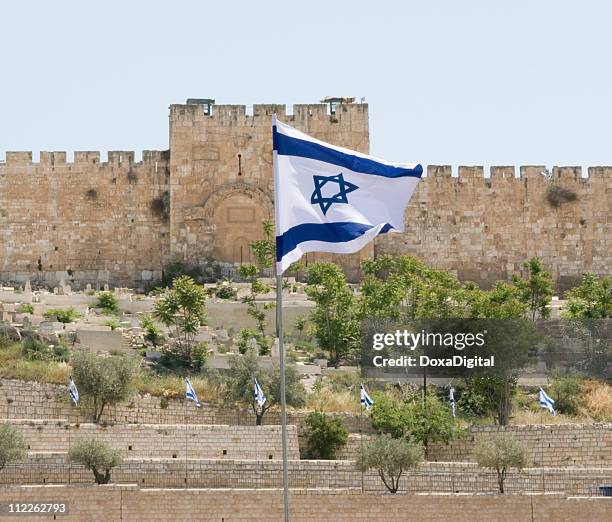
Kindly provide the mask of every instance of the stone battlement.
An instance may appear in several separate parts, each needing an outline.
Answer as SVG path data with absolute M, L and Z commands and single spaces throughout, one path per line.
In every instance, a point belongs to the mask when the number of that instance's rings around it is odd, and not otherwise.
M 168 165 L 170 157 L 169 151 L 151 150 L 144 150 L 142 153 L 142 161 L 135 162 L 135 151 L 107 151 L 108 160 L 105 162 L 101 162 L 101 151 L 74 151 L 74 162 L 67 162 L 67 153 L 64 151 L 40 151 L 40 162 L 32 162 L 33 155 L 32 151 L 7 151 L 4 162 L 0 162 L 0 169 L 17 166 L 32 166 L 47 167 L 97 165 L 102 168 L 106 167 L 125 166 L 137 166 L 161 164 Z

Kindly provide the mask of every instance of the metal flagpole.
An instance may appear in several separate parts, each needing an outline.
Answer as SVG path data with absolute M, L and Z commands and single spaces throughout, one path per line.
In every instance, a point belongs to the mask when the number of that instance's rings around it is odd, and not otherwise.
M 359 422 L 360 442 L 360 450 L 363 455 L 363 431 L 362 427 L 363 409 L 363 405 L 361 402 L 361 387 L 360 390 L 360 418 Z M 362 469 L 361 474 L 361 493 L 364 494 L 364 472 Z
M 284 518 L 285 522 L 289 522 L 289 502 L 288 479 L 287 433 L 286 403 L 285 384 L 285 362 L 282 313 L 282 275 L 276 274 L 276 288 L 277 292 L 276 301 L 276 311 L 277 333 L 279 349 L 280 369 L 280 388 L 281 410 L 282 440 L 283 468 L 283 488 L 284 510 Z

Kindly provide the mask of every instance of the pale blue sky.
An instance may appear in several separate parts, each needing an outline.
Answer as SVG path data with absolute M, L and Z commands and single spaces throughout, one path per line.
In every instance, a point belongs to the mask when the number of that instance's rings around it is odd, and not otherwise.
M 231 2 L 180 1 L 14 1 L 2 4 L 0 40 L 0 159 L 6 150 L 46 150 L 135 150 L 168 148 L 168 106 L 191 97 L 213 97 L 220 103 L 314 103 L 329 94 L 365 97 L 370 105 L 371 152 L 388 160 L 451 164 L 512 164 L 581 165 L 612 164 L 612 7 L 606 1 L 380 1 Z

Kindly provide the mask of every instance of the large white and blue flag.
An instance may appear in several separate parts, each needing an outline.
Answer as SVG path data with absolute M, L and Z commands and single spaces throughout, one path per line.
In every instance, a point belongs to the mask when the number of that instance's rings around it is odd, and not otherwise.
M 547 395 L 544 390 L 540 386 L 539 397 L 539 403 L 541 407 L 545 408 L 554 415 L 556 415 L 554 408 L 554 400 Z
M 202 405 L 198 399 L 196 392 L 188 378 L 185 378 L 184 383 L 185 381 L 186 391 L 185 395 L 187 399 L 192 400 L 198 408 L 202 407 Z
M 380 234 L 395 231 L 404 232 L 404 211 L 424 170 L 420 164 L 395 164 L 367 155 L 320 141 L 276 120 L 273 116 L 273 165 L 275 181 L 275 206 L 277 274 L 281 274 L 304 254 L 310 252 L 355 253 Z
M 79 393 L 75 383 L 71 375 L 69 378 L 68 385 L 68 389 L 70 397 L 75 406 L 78 406 L 79 398 Z
M 255 380 L 254 395 L 254 399 L 260 408 L 265 404 L 266 400 L 266 398 L 256 378 Z
M 374 403 L 372 399 L 371 399 L 362 383 L 360 386 L 360 404 L 366 408 L 368 411 L 373 404 Z

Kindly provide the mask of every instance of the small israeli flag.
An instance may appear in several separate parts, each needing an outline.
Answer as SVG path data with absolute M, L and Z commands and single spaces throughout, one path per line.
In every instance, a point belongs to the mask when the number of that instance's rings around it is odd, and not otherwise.
M 541 387 L 540 386 L 539 397 L 539 403 L 541 407 L 545 408 L 551 413 L 556 416 L 556 413 L 554 409 L 554 400 L 549 397 Z
M 456 417 L 455 404 L 454 393 L 454 389 L 451 385 L 451 387 L 449 387 L 449 397 L 451 409 L 451 413 L 452 417 Z
M 78 406 L 79 396 L 78 390 L 75 383 L 74 382 L 72 376 L 69 377 L 68 385 L 68 389 L 70 397 L 75 406 Z
M 198 408 L 202 407 L 202 405 L 198 399 L 196 392 L 188 378 L 185 378 L 186 392 L 185 394 L 186 398 L 192 400 Z
M 275 209 L 277 274 L 280 275 L 307 252 L 355 253 L 378 235 L 391 231 L 404 232 L 404 211 L 421 177 L 424 168 L 419 164 L 395 164 L 364 154 L 320 141 L 276 120 L 273 116 L 273 167 L 275 182 Z
M 373 404 L 373 401 L 368 394 L 362 383 L 360 386 L 360 404 L 365 407 L 368 411 Z
M 254 395 L 254 399 L 257 403 L 259 407 L 263 407 L 266 401 L 266 398 L 257 380 L 255 379 Z

